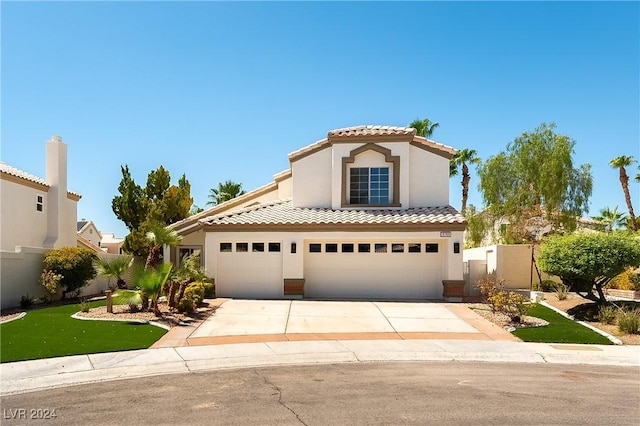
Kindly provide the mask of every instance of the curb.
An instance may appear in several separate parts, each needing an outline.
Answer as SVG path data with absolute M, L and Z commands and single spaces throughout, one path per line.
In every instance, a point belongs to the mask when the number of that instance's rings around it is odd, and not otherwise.
M 121 322 L 125 322 L 143 324 L 147 324 L 162 328 L 168 331 L 172 328 L 165 325 L 154 321 L 134 319 L 129 319 L 107 318 L 91 318 L 79 316 L 80 311 L 70 316 L 71 318 L 79 320 L 94 321 L 102 321 Z
M 27 315 L 27 312 L 21 312 L 20 314 L 15 317 L 12 318 L 4 321 L 1 321 L 0 324 L 3 324 L 11 322 L 22 318 Z

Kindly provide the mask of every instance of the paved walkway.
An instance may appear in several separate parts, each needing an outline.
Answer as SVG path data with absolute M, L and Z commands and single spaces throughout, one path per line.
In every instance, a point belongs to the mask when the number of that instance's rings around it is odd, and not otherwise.
M 214 302 L 221 305 L 215 315 L 206 320 L 172 329 L 150 349 L 65 357 L 0 364 L 0 394 L 5 395 L 80 384 L 166 374 L 253 367 L 323 363 L 394 361 L 442 361 L 583 364 L 640 367 L 640 346 L 611 346 L 525 343 L 475 314 L 464 305 L 431 303 L 412 303 L 284 301 L 272 304 L 258 301 L 227 301 L 218 299 Z M 253 311 L 252 318 L 237 315 Z M 358 303 L 354 305 L 336 305 L 336 303 Z

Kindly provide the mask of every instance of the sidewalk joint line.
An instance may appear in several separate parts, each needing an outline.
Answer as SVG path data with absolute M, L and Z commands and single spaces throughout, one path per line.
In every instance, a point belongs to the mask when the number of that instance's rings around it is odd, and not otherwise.
M 287 317 L 285 325 L 284 333 L 282 333 L 286 336 L 288 332 L 288 326 L 290 315 L 291 309 L 293 302 L 293 300 L 292 299 L 289 303 L 289 309 L 288 307 Z
M 400 340 L 407 340 L 394 328 L 389 319 L 382 311 L 376 302 L 369 302 L 371 303 L 377 308 L 381 315 L 382 315 L 393 330 L 395 334 L 399 337 Z

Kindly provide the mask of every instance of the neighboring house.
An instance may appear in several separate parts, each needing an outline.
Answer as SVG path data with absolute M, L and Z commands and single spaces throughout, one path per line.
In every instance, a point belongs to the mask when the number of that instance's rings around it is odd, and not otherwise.
M 500 217 L 492 221 L 494 225 L 488 228 L 479 246 L 483 247 L 499 244 L 506 244 L 504 237 L 511 223 L 507 217 Z M 551 224 L 542 217 L 530 218 L 530 225 L 526 227 L 530 232 L 532 237 L 535 241 L 539 241 L 553 230 Z M 604 231 L 605 223 L 597 220 L 586 218 L 576 218 L 576 231 L 582 231 L 589 232 Z M 487 210 L 484 210 L 478 214 L 484 215 Z M 465 241 L 469 240 L 465 235 Z
M 123 254 L 122 247 L 124 243 L 124 238 L 117 237 L 112 233 L 101 233 L 102 237 L 100 243 L 100 247 L 108 253 L 113 254 Z
M 77 234 L 87 240 L 91 242 L 94 246 L 101 247 L 101 241 L 102 237 L 101 234 L 96 226 L 91 220 L 82 219 L 77 222 Z
M 379 126 L 359 126 L 330 131 L 326 138 L 288 155 L 291 168 L 274 176 L 274 182 L 171 225 L 183 238 L 180 246 L 165 250 L 165 260 L 177 263 L 185 255 L 199 249 L 206 274 L 215 279 L 217 296 L 224 297 L 269 298 L 307 297 L 327 298 L 443 299 L 443 280 L 459 283 L 463 280 L 462 243 L 466 222 L 463 216 L 449 205 L 449 160 L 456 151 L 452 148 L 417 136 L 414 128 Z
M 81 235 L 77 235 L 77 247 L 84 248 L 92 251 L 96 253 L 105 253 L 105 250 L 100 247 L 96 245 L 91 241 L 87 239 Z
M 42 271 L 42 257 L 48 249 L 77 245 L 76 223 L 77 219 L 77 204 L 81 197 L 80 194 L 67 190 L 67 145 L 63 143 L 60 137 L 55 136 L 46 143 L 46 179 L 40 178 L 4 163 L 0 163 L 0 235 L 1 265 L 0 284 L 2 292 L 2 307 L 17 305 L 22 295 L 38 296 L 31 290 L 24 290 L 34 288 L 39 291 L 37 281 Z

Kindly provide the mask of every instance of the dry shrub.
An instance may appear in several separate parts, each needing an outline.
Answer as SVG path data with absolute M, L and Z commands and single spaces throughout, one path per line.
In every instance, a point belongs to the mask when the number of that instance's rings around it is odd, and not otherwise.
M 504 280 L 497 281 L 494 275 L 487 275 L 479 280 L 476 284 L 487 304 L 489 305 L 493 312 L 497 312 L 506 315 L 514 322 L 520 322 L 522 317 L 528 312 L 530 306 L 526 297 L 514 292 L 504 290 Z

